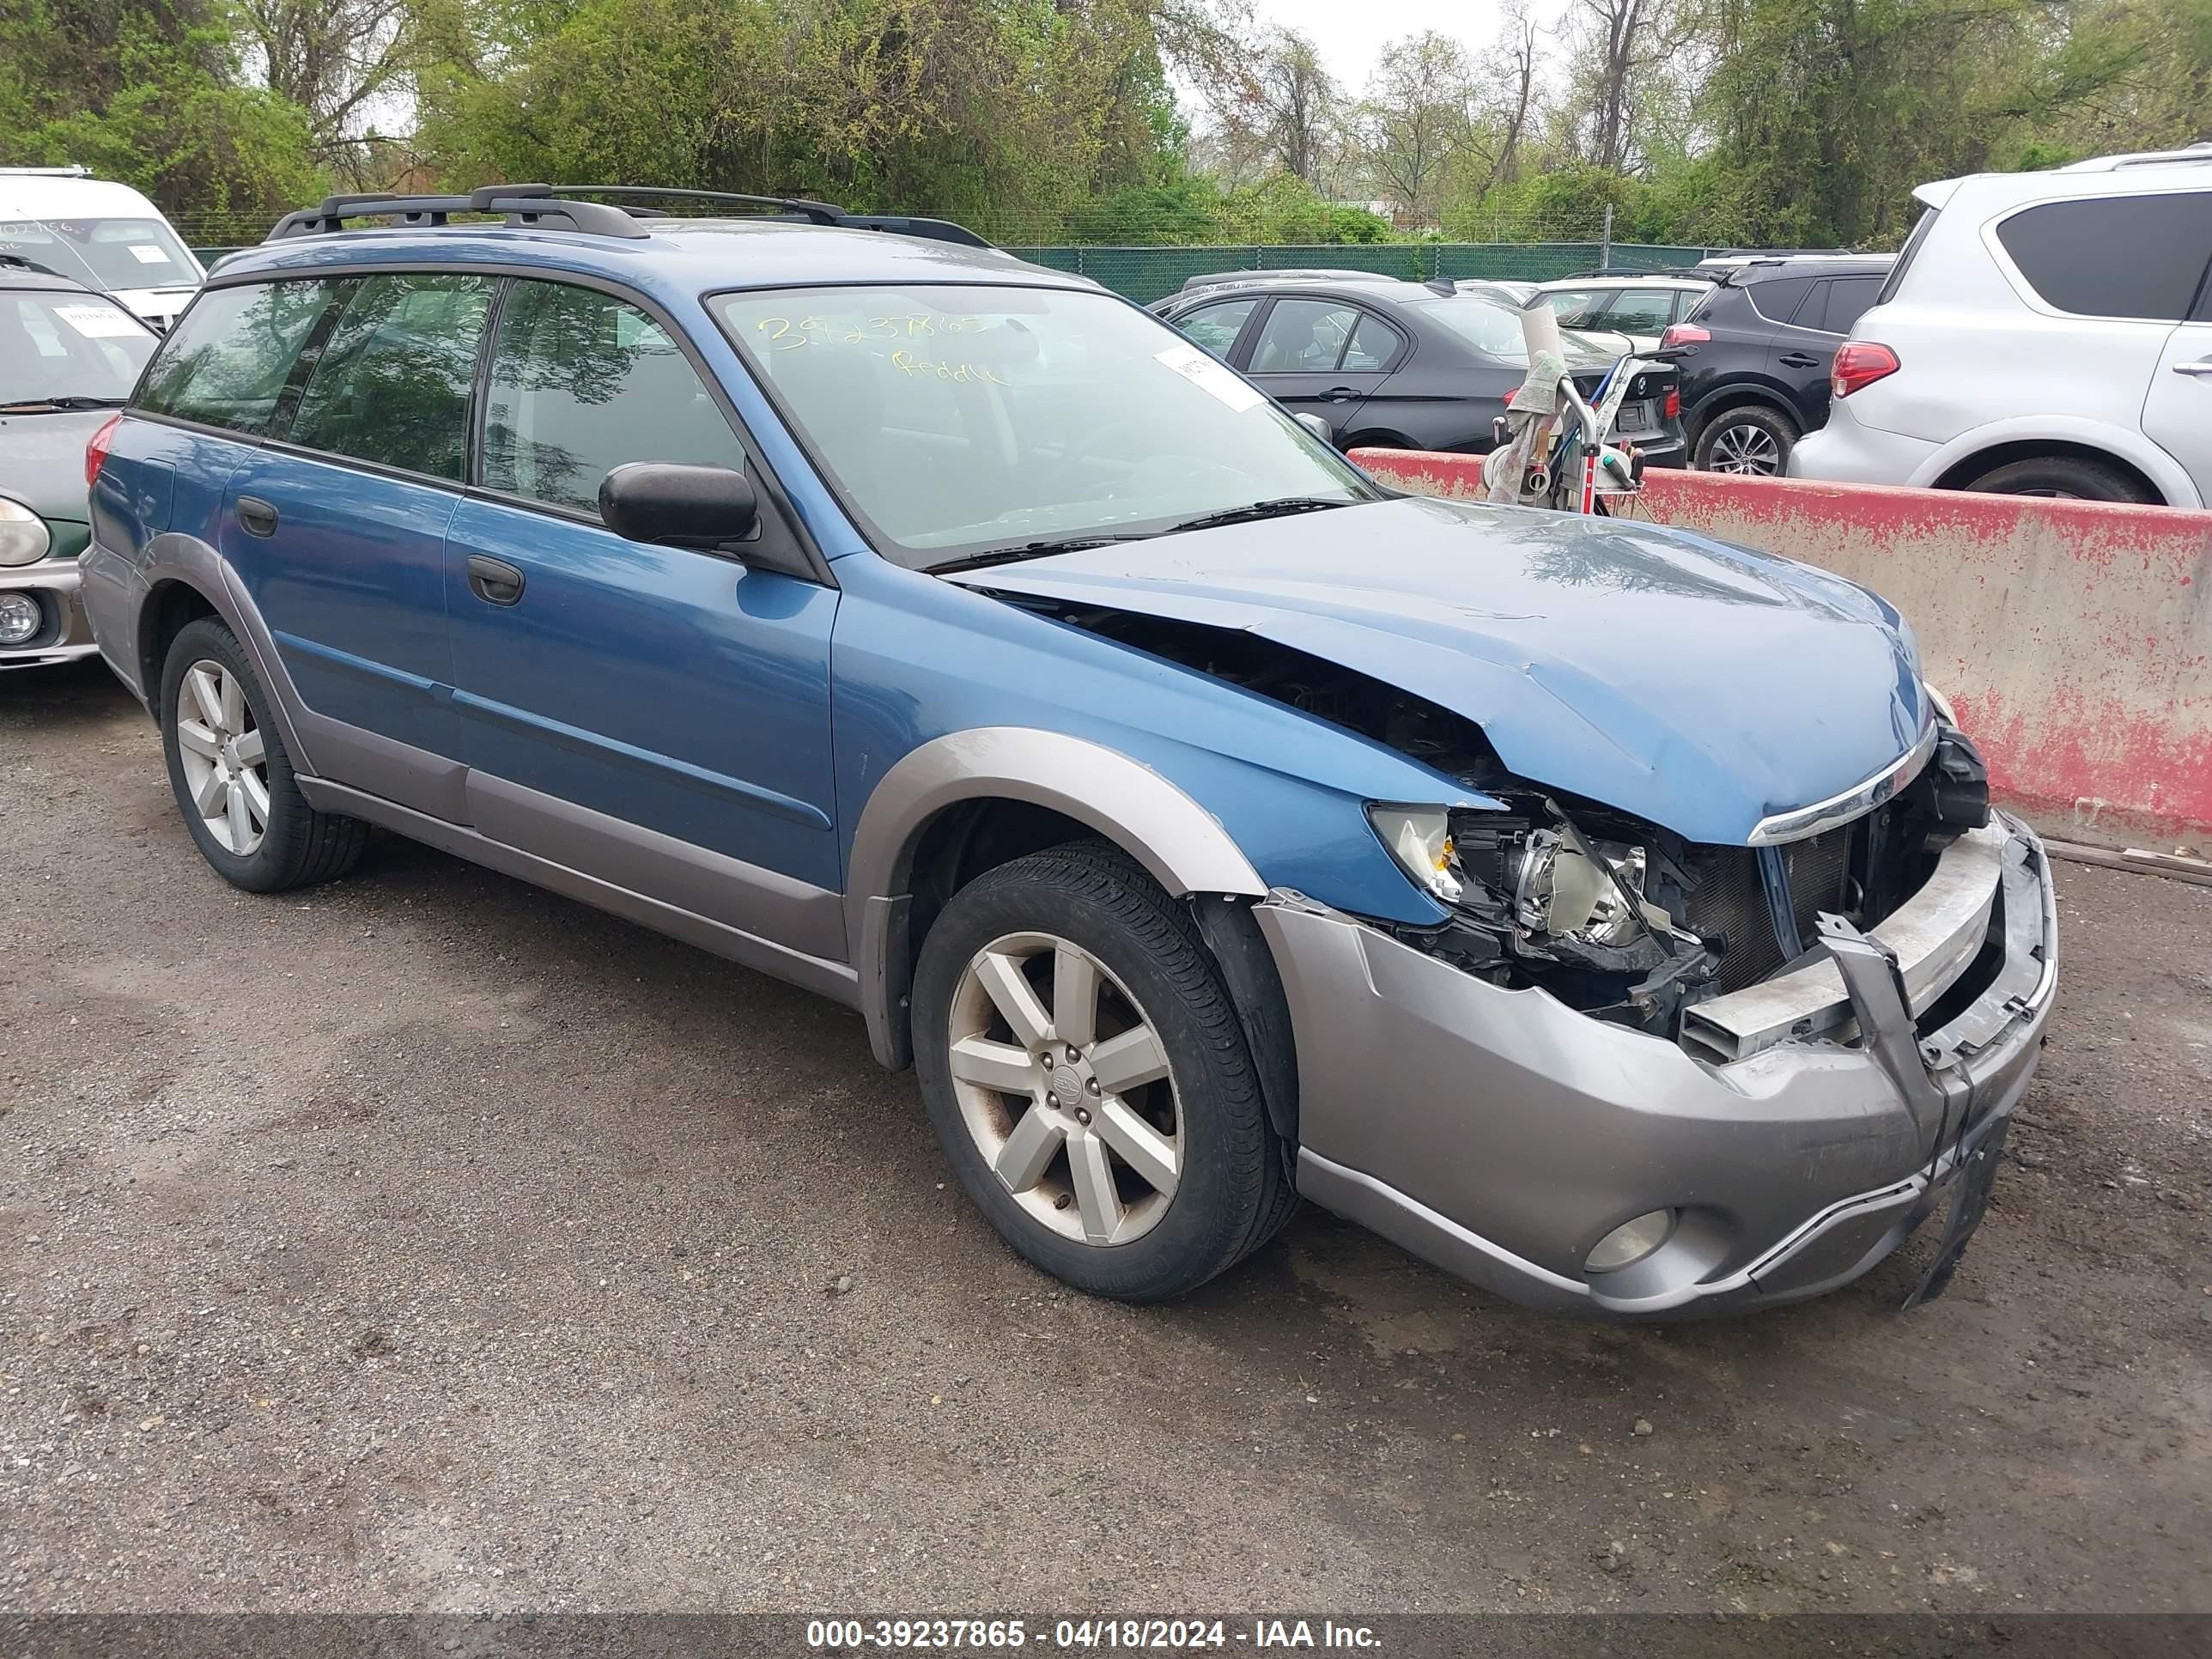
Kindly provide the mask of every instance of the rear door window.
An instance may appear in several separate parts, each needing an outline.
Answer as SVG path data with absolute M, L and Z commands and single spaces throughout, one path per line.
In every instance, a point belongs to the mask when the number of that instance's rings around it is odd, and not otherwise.
M 1340 367 L 1347 371 L 1377 371 L 1388 368 L 1398 353 L 1400 343 L 1396 331 L 1370 313 L 1360 313 Z
M 2014 213 L 1999 224 L 1996 236 L 2027 284 L 2044 301 L 2058 310 L 2079 315 L 2177 322 L 2185 318 L 2212 258 L 2212 192 L 2161 192 L 2047 203 Z
M 369 463 L 459 483 L 464 477 L 471 392 L 494 278 L 461 274 L 374 276 L 362 281 L 323 346 L 284 438 L 295 444 Z
M 744 468 L 744 456 L 732 428 L 680 347 L 662 325 L 638 307 L 598 290 L 526 279 L 516 283 L 504 305 L 493 352 L 483 445 L 482 482 L 488 489 L 595 516 L 599 484 L 610 471 L 628 462 L 647 461 Z
M 281 395 L 304 346 L 326 313 L 356 285 L 349 281 L 315 279 L 283 281 L 205 290 L 161 347 L 134 406 L 143 412 L 200 422 L 258 437 L 268 432 Z

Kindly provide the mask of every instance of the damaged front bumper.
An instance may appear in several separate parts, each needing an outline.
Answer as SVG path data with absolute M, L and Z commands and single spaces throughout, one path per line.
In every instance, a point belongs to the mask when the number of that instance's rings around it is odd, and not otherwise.
M 2056 901 L 2044 849 L 2025 826 L 1992 812 L 1989 826 L 1954 841 L 1921 892 L 1869 936 L 1836 918 L 1823 921 L 1826 958 L 1692 1010 L 1680 1044 L 1577 1012 L 1540 989 L 1501 989 L 1299 895 L 1279 892 L 1256 911 L 1281 973 L 1293 1022 L 1299 1071 L 1299 1188 L 1308 1196 L 1455 1273 L 1531 1306 L 1617 1318 L 1739 1310 L 1802 1299 L 1850 1281 L 1884 1259 L 1959 1185 L 1960 1224 L 1977 1218 L 1996 1146 L 2033 1070 L 2057 988 Z M 1666 1243 L 1633 1264 L 1601 1273 L 1584 1267 L 1594 1247 L 1623 1223 L 1661 1210 L 1674 1216 Z

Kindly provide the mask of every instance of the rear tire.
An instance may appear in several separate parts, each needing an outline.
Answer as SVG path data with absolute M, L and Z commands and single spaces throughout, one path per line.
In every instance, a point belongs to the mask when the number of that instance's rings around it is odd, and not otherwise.
M 1777 410 L 1760 404 L 1745 404 L 1724 410 L 1706 421 L 1700 429 L 1693 447 L 1692 465 L 1700 471 L 1747 477 L 1781 477 L 1786 473 L 1789 459 L 1800 434 L 1794 422 Z
M 368 826 L 361 820 L 315 811 L 299 789 L 280 732 L 269 718 L 270 702 L 248 654 L 226 625 L 213 617 L 201 617 L 180 629 L 167 653 L 160 688 L 161 728 L 173 791 L 191 836 L 210 866 L 232 884 L 252 892 L 271 892 L 335 878 L 353 866 L 366 845 Z
M 1189 915 L 1119 850 L 1098 842 L 1052 848 L 988 871 L 955 894 L 928 931 L 915 974 L 913 1018 L 917 1075 L 938 1138 L 963 1188 L 1003 1238 L 1031 1264 L 1088 1293 L 1138 1303 L 1190 1292 L 1267 1242 L 1297 1203 L 1240 1018 Z
M 2106 464 L 2081 458 L 2057 456 L 2017 460 L 1986 472 L 1966 486 L 1972 492 L 2020 495 L 2121 503 L 2155 503 L 2155 497 L 2124 473 Z

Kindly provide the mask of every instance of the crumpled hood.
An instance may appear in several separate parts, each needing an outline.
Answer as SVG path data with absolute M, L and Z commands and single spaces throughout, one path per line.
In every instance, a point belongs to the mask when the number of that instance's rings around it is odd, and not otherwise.
M 951 577 L 970 586 L 1248 631 L 1396 686 L 1479 722 L 1504 763 L 1520 776 L 1638 814 L 1699 842 L 1743 844 L 1761 818 L 1838 795 L 1895 763 L 1932 719 L 1909 629 L 1892 607 L 1856 585 L 1811 568 L 1678 531 L 1627 521 L 1436 500 L 1401 499 L 1075 552 Z

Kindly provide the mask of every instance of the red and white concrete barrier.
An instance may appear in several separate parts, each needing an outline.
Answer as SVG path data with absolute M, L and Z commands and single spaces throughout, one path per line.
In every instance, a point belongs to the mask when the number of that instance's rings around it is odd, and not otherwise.
M 2115 847 L 2212 839 L 2212 513 L 1919 489 L 1760 479 L 1664 470 L 1650 473 L 1632 514 L 1835 570 L 1884 595 L 1916 629 L 1928 678 L 1952 700 L 1990 763 L 1993 791 L 2053 836 Z M 1352 458 L 1384 483 L 1422 494 L 1474 497 L 1480 490 L 1479 458 L 1364 449 Z

